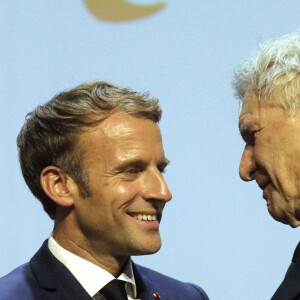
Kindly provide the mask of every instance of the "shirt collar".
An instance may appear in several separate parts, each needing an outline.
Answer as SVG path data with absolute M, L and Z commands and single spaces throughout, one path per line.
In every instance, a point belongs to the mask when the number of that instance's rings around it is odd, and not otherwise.
M 91 297 L 92 297 L 102 288 L 108 283 L 115 278 L 114 276 L 105 270 L 94 264 L 76 255 L 60 246 L 54 239 L 51 234 L 48 241 L 48 247 L 51 252 L 60 262 L 64 264 L 73 275 L 79 282 Z M 129 259 L 125 266 L 122 274 L 117 278 L 126 282 L 126 292 L 134 298 L 137 296 L 136 285 L 133 272 L 131 259 Z

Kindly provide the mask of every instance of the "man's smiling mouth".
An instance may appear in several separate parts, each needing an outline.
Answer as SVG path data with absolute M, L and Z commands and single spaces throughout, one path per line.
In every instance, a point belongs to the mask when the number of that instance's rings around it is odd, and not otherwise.
M 156 214 L 133 214 L 132 217 L 139 220 L 148 221 L 156 221 L 157 219 L 157 218 Z
M 157 221 L 160 222 L 161 218 L 161 212 L 156 213 L 143 212 L 135 212 L 133 213 L 128 213 L 129 215 L 130 216 L 138 221 L 142 221 L 151 222 Z

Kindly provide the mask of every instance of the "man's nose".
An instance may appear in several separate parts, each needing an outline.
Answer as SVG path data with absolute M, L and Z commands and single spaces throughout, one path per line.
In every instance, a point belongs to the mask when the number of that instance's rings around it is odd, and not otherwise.
M 253 146 L 249 145 L 246 145 L 241 158 L 239 169 L 239 174 L 241 179 L 245 181 L 250 181 L 254 179 L 255 179 L 256 164 L 255 163 L 253 154 L 254 150 Z
M 157 200 L 161 201 L 166 202 L 170 201 L 172 198 L 172 194 L 169 189 L 167 183 L 166 183 L 164 178 L 159 170 L 157 170 L 150 173 L 146 179 L 144 192 L 143 193 L 143 198 L 146 200 Z

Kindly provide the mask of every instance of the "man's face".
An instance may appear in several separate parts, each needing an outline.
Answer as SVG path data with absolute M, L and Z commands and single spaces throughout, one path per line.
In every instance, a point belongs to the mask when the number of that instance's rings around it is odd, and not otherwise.
M 288 117 L 283 108 L 276 106 L 272 106 L 259 101 L 257 96 L 253 89 L 249 88 L 245 96 L 242 110 L 239 121 L 239 128 L 246 145 L 242 155 L 239 169 L 240 177 L 245 181 L 250 181 L 255 179 L 260 188 L 263 190 L 263 197 L 266 201 L 269 212 L 274 219 L 283 223 L 296 227 L 300 225 L 300 118 L 300 113 L 298 112 L 293 116 Z
M 79 140 L 79 147 L 85 148 L 84 161 L 83 165 L 89 176 L 89 185 L 91 192 L 91 196 L 83 199 L 79 196 L 74 205 L 74 213 L 76 217 L 76 226 L 84 237 L 91 248 L 101 253 L 114 256 L 124 256 L 148 254 L 156 252 L 161 248 L 161 240 L 159 230 L 159 224 L 165 204 L 171 200 L 172 196 L 162 174 L 168 162 L 164 153 L 160 131 L 156 123 L 150 120 L 133 117 L 117 111 L 99 125 L 82 134 Z

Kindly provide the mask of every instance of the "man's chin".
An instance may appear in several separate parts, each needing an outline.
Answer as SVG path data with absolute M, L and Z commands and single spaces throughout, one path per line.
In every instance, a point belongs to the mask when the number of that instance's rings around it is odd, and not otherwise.
M 287 224 L 289 225 L 293 228 L 299 227 L 300 225 L 300 221 L 294 218 L 294 217 L 292 218 L 286 223 L 283 224 Z
M 288 219 L 285 213 L 279 209 L 272 203 L 268 201 L 267 204 L 268 211 L 270 215 L 271 215 L 273 219 L 284 224 L 289 224 Z
M 130 255 L 133 256 L 142 256 L 149 255 L 157 253 L 160 249 L 155 250 L 157 251 L 145 251 L 135 252 L 137 253 Z
M 268 210 L 273 219 L 286 225 L 290 225 L 293 228 L 300 226 L 300 220 L 297 220 L 293 214 L 288 214 L 287 212 L 281 211 L 275 208 L 270 205 L 269 207 L 268 205 Z
M 162 244 L 160 240 L 154 243 L 145 243 L 141 244 L 133 250 L 131 255 L 134 256 L 148 255 L 156 253 L 160 250 Z

